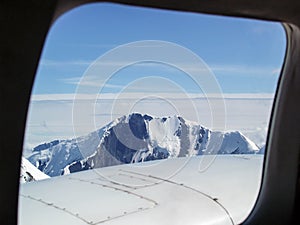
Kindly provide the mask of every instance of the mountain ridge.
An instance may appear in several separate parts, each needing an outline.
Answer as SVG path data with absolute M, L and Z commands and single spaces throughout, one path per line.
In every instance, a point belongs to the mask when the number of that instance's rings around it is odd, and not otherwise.
M 42 171 L 50 176 L 56 176 L 84 170 L 115 165 L 133 163 L 176 157 L 183 157 L 208 154 L 253 154 L 258 153 L 259 149 L 254 143 L 238 131 L 231 131 L 225 132 L 217 131 L 213 131 L 200 125 L 195 122 L 189 121 L 177 115 L 165 117 L 155 117 L 145 114 L 133 113 L 118 118 L 107 125 L 82 137 L 66 140 L 57 140 L 37 146 L 33 152 L 28 158 L 30 162 L 38 167 Z

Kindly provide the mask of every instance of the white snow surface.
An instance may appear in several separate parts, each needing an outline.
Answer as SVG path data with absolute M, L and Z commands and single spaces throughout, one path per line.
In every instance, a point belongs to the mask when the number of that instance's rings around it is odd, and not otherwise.
M 49 178 L 50 177 L 42 172 L 29 162 L 26 158 L 22 157 L 21 167 L 20 176 L 20 183 L 25 183 L 37 180 L 41 180 Z
M 207 138 L 208 142 L 202 141 L 200 150 L 204 152 L 208 152 L 211 154 L 230 154 L 242 146 L 243 149 L 241 153 L 247 153 L 251 152 L 256 153 L 260 150 L 255 143 L 238 131 L 230 131 L 226 132 L 212 131 L 192 121 L 185 120 L 184 123 L 186 124 L 189 131 L 188 138 L 189 136 L 190 145 L 187 151 L 187 155 L 198 155 L 201 153 L 194 151 L 196 142 L 201 129 L 202 129 L 206 132 L 202 134 L 204 140 Z M 180 150 L 180 138 L 175 135 L 177 131 L 181 129 L 182 123 L 179 118 L 181 117 L 176 115 L 175 116 L 167 117 L 164 123 L 161 118 L 154 118 L 150 121 L 145 121 L 148 125 L 150 140 L 152 147 L 159 147 L 168 149 L 171 157 L 178 157 Z
M 180 148 L 180 141 L 178 137 L 174 135 L 179 128 L 180 130 L 180 121 L 179 121 L 177 116 L 171 116 L 173 117 L 166 118 L 166 122 L 162 122 L 161 118 L 154 118 L 150 121 L 145 121 L 148 126 L 151 146 L 154 147 L 161 146 L 159 147 L 164 148 L 168 149 L 171 154 L 171 157 L 175 157 L 178 156 Z

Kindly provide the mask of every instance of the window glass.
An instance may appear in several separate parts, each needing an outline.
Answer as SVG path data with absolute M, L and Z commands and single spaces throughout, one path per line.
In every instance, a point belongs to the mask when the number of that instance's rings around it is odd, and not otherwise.
M 164 202 L 173 201 L 174 206 L 193 208 L 189 212 L 180 217 L 195 223 L 195 211 L 205 211 L 202 221 L 210 222 L 209 217 L 236 223 L 242 222 L 251 211 L 259 191 L 264 152 L 270 116 L 276 88 L 283 62 L 286 46 L 285 30 L 280 23 L 180 12 L 107 4 L 90 4 L 68 11 L 54 23 L 47 37 L 36 76 L 29 108 L 24 144 L 21 183 L 30 183 L 20 186 L 20 221 L 33 221 L 28 212 L 32 200 L 45 204 L 51 203 L 54 207 L 84 221 L 102 222 L 119 218 L 118 214 L 103 212 L 103 218 L 94 219 L 92 209 L 88 214 L 84 209 L 84 204 L 77 208 L 68 202 L 76 192 L 76 187 L 65 196 L 66 187 L 63 178 L 55 178 L 57 183 L 39 182 L 35 181 L 68 175 L 65 179 L 78 181 L 79 187 L 84 182 L 95 182 L 100 186 L 98 198 L 113 195 L 105 189 L 107 183 L 120 192 L 129 191 L 132 198 L 137 196 L 151 205 L 140 207 L 153 219 L 151 224 L 158 224 L 159 216 L 149 209 L 161 206 L 162 212 L 168 212 L 173 208 Z M 116 204 L 131 212 L 136 212 L 131 205 L 137 203 L 135 199 L 129 200 L 122 196 L 115 196 Z M 187 196 L 183 200 L 165 195 L 166 191 L 177 196 Z M 138 215 L 133 213 L 127 220 L 140 221 Z M 87 187 L 86 191 L 95 196 L 96 191 Z M 59 192 L 52 193 L 54 187 L 61 187 Z M 93 169 L 93 173 L 75 173 Z M 197 204 L 190 200 L 200 198 Z M 206 203 L 205 197 L 214 203 Z M 85 193 L 84 198 L 93 199 Z M 122 211 L 123 221 L 127 218 Z M 107 209 L 114 208 L 108 204 Z

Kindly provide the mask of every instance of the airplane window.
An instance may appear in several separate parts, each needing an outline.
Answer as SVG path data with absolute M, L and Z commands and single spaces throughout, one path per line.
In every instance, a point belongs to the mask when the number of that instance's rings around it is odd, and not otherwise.
M 200 223 L 225 224 L 239 224 L 246 219 L 254 205 L 259 192 L 269 121 L 276 88 L 285 54 L 286 40 L 284 28 L 280 23 L 227 17 L 206 15 L 101 3 L 82 6 L 69 11 L 55 21 L 49 32 L 40 61 L 32 92 L 27 121 L 21 169 L 19 207 L 19 224 L 53 224 L 54 218 L 62 224 L 141 224 L 190 224 Z M 172 212 L 172 218 L 163 216 Z

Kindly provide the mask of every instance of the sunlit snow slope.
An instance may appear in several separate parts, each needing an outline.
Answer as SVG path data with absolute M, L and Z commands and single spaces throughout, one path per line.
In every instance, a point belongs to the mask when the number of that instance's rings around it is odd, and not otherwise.
M 23 183 L 30 182 L 36 180 L 40 180 L 45 179 L 50 177 L 39 170 L 26 159 L 27 158 L 22 157 L 21 167 L 20 176 L 20 182 Z

